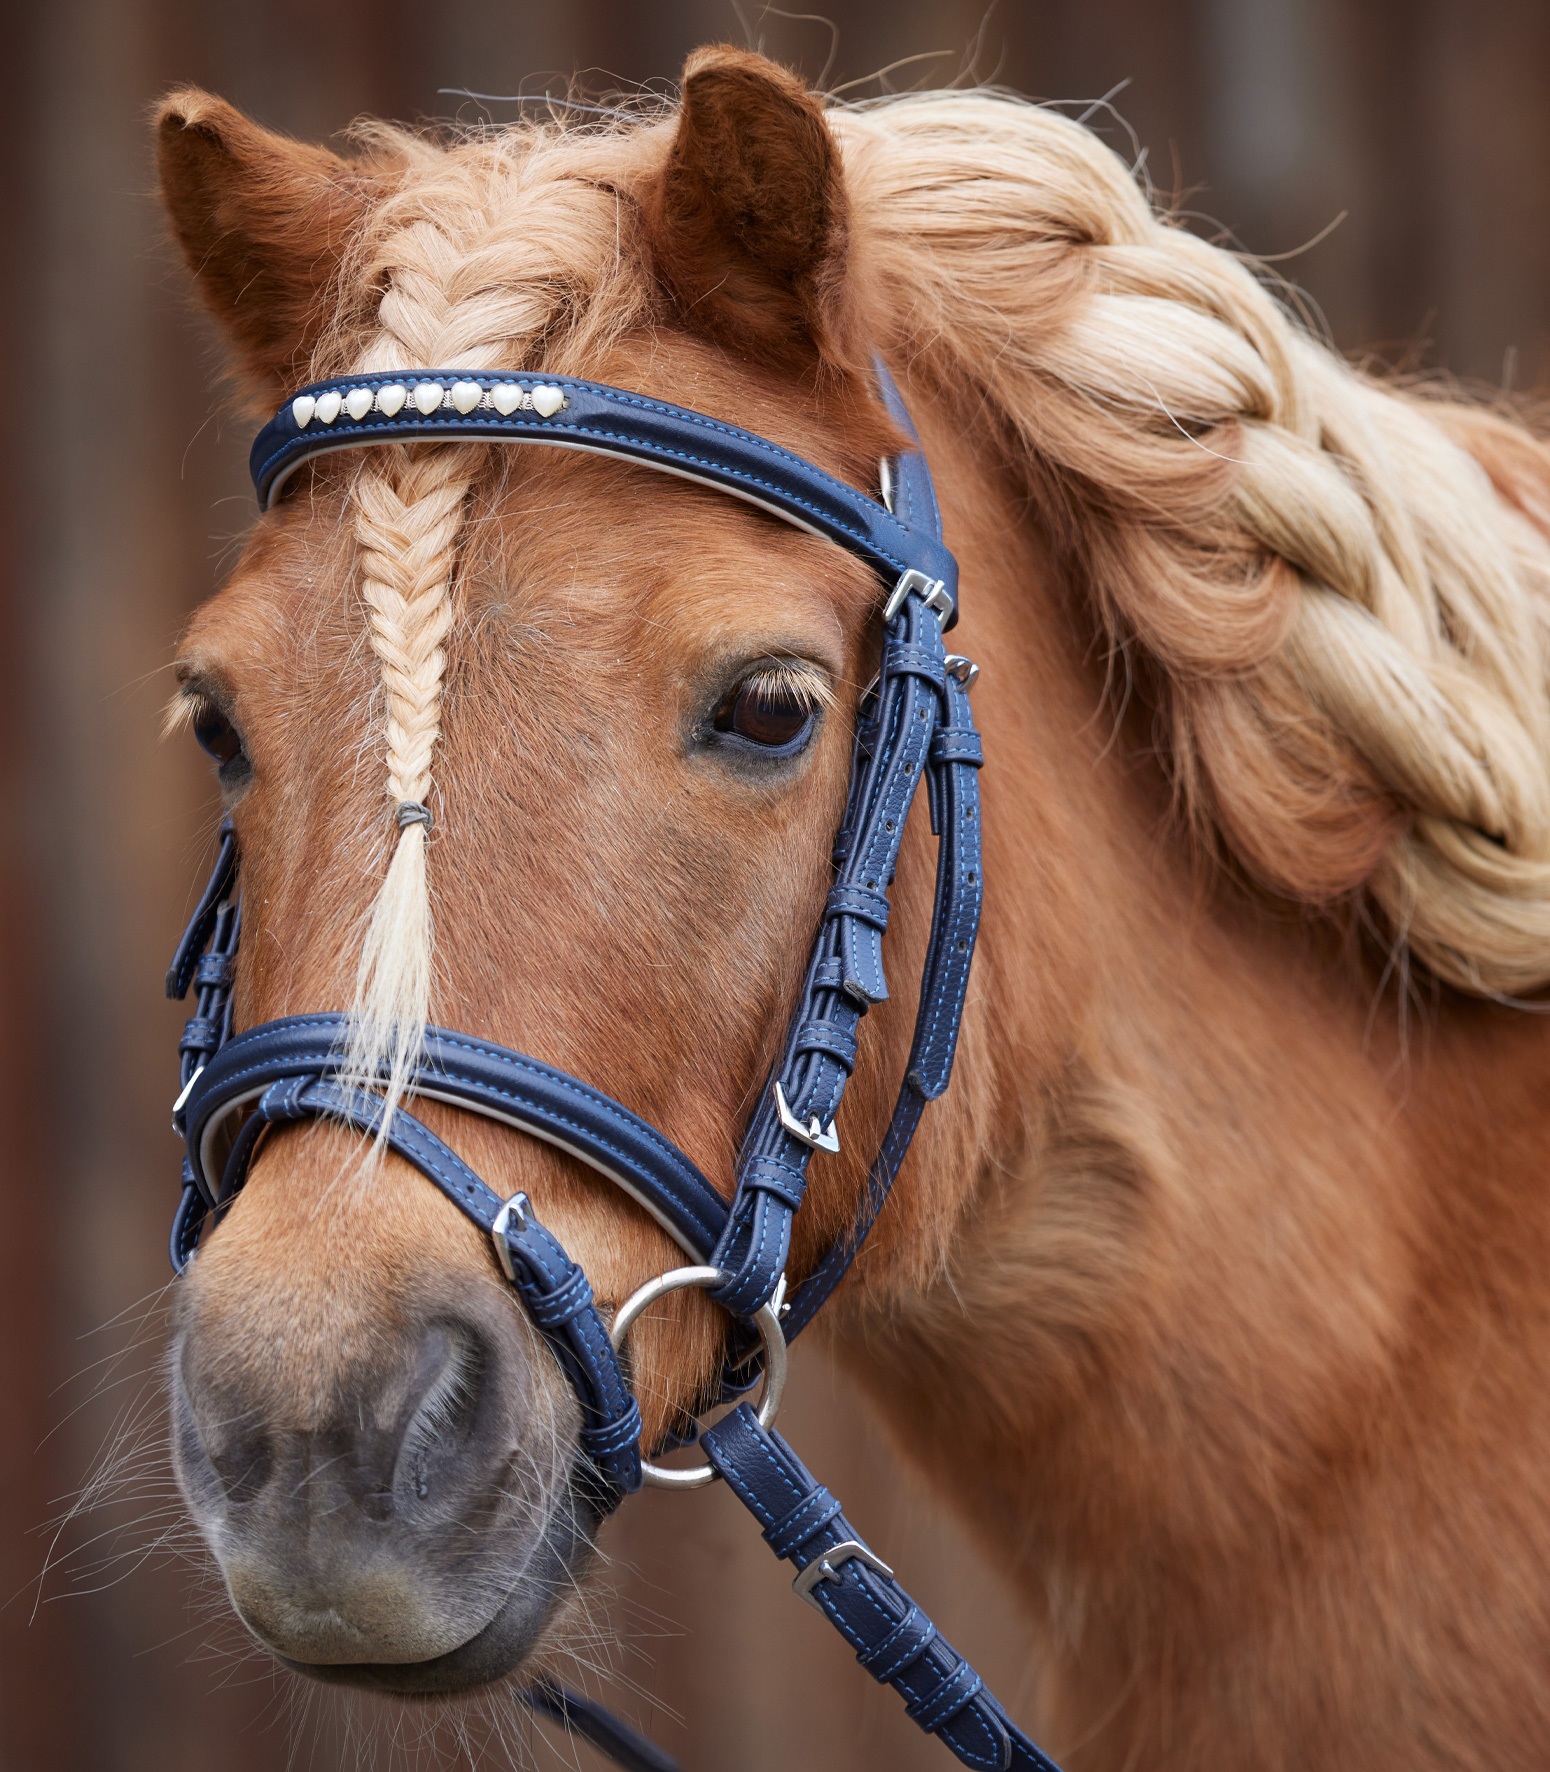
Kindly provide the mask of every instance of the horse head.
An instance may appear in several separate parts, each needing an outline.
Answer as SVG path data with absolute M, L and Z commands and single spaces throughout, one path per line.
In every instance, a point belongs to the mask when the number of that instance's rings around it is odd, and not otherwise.
M 363 1000 L 393 1043 L 428 1016 L 592 1080 L 664 1132 L 726 1193 L 739 1140 L 800 987 L 845 798 L 855 702 L 878 653 L 878 580 L 831 544 L 697 487 L 623 464 L 544 450 L 433 442 L 310 461 L 183 638 L 176 709 L 213 757 L 241 845 L 243 933 L 235 996 L 238 1026 Z M 164 188 L 174 227 L 254 401 L 275 405 L 306 375 L 442 367 L 581 375 L 693 407 L 769 436 L 864 490 L 900 441 L 875 389 L 839 153 L 814 100 L 759 58 L 725 51 L 691 62 L 677 122 L 591 139 L 553 131 L 442 148 L 380 134 L 350 162 L 267 134 L 205 94 L 173 96 L 158 122 Z M 275 1130 L 180 1292 L 173 1383 L 179 1477 L 241 1615 L 261 1641 L 295 1667 L 403 1691 L 451 1690 L 501 1675 L 564 1634 L 566 1600 L 585 1576 L 597 1519 L 578 1474 L 577 1401 L 502 1278 L 491 1247 L 401 1160 L 326 1122 Z M 524 1193 L 585 1270 L 605 1310 L 683 1257 L 653 1220 L 560 1151 L 431 1103 L 415 1106 L 501 1195 Z M 701 1296 L 665 1299 L 631 1337 L 632 1374 L 650 1441 L 693 1414 L 722 1357 L 724 1319 Z M 817 1176 L 796 1260 L 844 1223 L 862 1176 L 842 1159 Z M 914 867 L 900 901 L 904 943 L 917 942 L 930 878 Z M 897 1070 L 908 1022 L 877 1016 L 874 1049 Z M 862 1145 L 887 1109 L 880 1086 L 848 1109 Z

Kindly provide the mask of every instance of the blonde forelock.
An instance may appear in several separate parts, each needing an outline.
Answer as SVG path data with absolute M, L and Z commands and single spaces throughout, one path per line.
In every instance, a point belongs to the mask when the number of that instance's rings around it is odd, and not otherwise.
M 610 176 L 624 145 L 619 138 L 542 129 L 483 134 L 440 147 L 412 134 L 376 128 L 370 145 L 378 162 L 399 168 L 396 187 L 375 210 L 349 261 L 349 274 L 362 287 L 381 288 L 374 324 L 363 339 L 339 332 L 326 336 L 313 370 L 316 376 L 444 369 L 479 371 L 550 368 L 583 361 L 637 320 L 648 288 L 625 244 L 627 230 Z M 425 823 L 391 829 L 397 808 L 407 803 L 431 804 L 448 636 L 456 621 L 456 562 L 468 494 L 488 455 L 480 444 L 394 445 L 364 454 L 352 487 L 361 587 L 385 702 L 384 816 L 393 846 L 387 874 L 377 896 L 360 958 L 350 1057 L 350 1072 L 363 1084 L 387 1074 L 389 1109 L 402 1093 L 430 1016 L 435 971 Z

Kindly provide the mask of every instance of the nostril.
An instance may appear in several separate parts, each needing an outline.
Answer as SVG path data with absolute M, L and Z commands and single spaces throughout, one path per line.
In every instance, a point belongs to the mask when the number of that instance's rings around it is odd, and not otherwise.
M 489 1381 L 490 1356 L 483 1340 L 464 1325 L 441 1322 L 432 1325 L 422 1345 L 415 1392 L 419 1397 L 405 1426 L 392 1480 L 393 1501 L 426 1503 L 467 1487 L 468 1451 L 477 1436 Z
M 228 1392 L 202 1379 L 185 1342 L 179 1350 L 172 1393 L 175 1445 L 180 1476 L 192 1499 L 201 1498 L 208 1506 L 229 1507 L 253 1500 L 271 1480 L 275 1465 L 275 1448 L 260 1411 L 240 1406 Z
M 274 1458 L 272 1443 L 267 1435 L 255 1431 L 242 1433 L 217 1449 L 207 1449 L 210 1463 L 220 1481 L 228 1502 L 237 1505 L 253 1499 L 267 1485 L 273 1472 Z
M 573 1496 L 574 1400 L 551 1375 L 526 1320 L 502 1294 L 444 1287 L 400 1296 L 399 1308 L 366 1333 L 325 1339 L 233 1333 L 224 1320 L 185 1325 L 175 1355 L 173 1393 L 178 1480 L 214 1552 L 238 1613 L 261 1642 L 292 1662 L 311 1669 L 420 1664 L 459 1652 L 491 1630 L 503 1644 L 539 1630 L 557 1584 L 583 1552 L 591 1516 Z

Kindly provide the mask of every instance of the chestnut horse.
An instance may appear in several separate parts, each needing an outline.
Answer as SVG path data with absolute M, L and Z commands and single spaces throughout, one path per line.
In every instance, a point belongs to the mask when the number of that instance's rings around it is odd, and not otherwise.
M 638 119 L 433 136 L 366 126 L 345 157 L 269 134 L 205 93 L 175 93 L 157 117 L 164 199 L 201 296 L 229 339 L 242 396 L 265 416 L 309 379 L 419 366 L 577 374 L 681 403 L 766 435 L 868 492 L 895 438 L 869 369 L 881 350 L 917 414 L 966 594 L 956 643 L 983 665 L 985 911 L 953 1087 L 926 1120 L 873 1239 L 828 1312 L 832 1347 L 1018 1589 L 1043 1685 L 1034 1724 L 1072 1768 L 1531 1767 L 1550 1754 L 1549 1028 L 1523 1001 L 1550 978 L 1550 454 L 1509 417 L 1379 385 L 1310 340 L 1246 265 L 1158 215 L 1100 142 L 1052 112 L 976 93 L 827 108 L 758 56 L 714 49 L 690 61 L 677 108 Z M 798 991 L 845 796 L 851 724 L 878 647 L 877 584 L 854 558 L 716 494 L 621 462 L 540 449 L 435 442 L 323 457 L 303 469 L 182 641 L 178 709 L 215 757 L 244 855 L 237 1024 L 349 1004 L 475 1031 L 590 1079 L 666 1132 L 722 1188 Z M 560 1501 L 576 1456 L 577 1405 L 474 1229 L 410 1168 L 333 1124 L 277 1129 L 179 1290 L 172 1384 L 179 1480 L 248 1629 L 292 1667 L 393 1692 L 464 1689 L 543 1666 L 562 1648 L 593 1548 Z M 428 1102 L 425 1117 L 502 1195 L 524 1189 L 611 1307 L 681 1258 L 649 1217 L 554 1148 Z M 840 1155 L 818 1157 L 792 1251 L 796 1278 L 849 1222 L 905 1060 L 914 1007 L 908 987 L 867 1019 Z M 631 1346 L 648 1441 L 695 1404 L 719 1366 L 725 1321 L 700 1294 L 675 1294 Z M 919 977 L 933 884 L 920 808 L 906 833 L 889 942 L 895 978 Z M 394 828 L 400 801 L 426 801 L 436 823 Z

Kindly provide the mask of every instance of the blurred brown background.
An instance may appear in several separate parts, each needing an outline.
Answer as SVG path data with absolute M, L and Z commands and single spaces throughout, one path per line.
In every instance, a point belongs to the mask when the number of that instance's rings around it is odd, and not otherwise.
M 215 802 L 192 745 L 156 742 L 172 639 L 250 519 L 245 430 L 223 423 L 213 390 L 214 343 L 191 311 L 152 202 L 145 110 L 170 83 L 197 80 L 286 131 L 324 137 L 364 110 L 406 117 L 516 114 L 438 92 L 449 86 L 505 95 L 665 86 L 698 42 L 749 40 L 852 93 L 972 76 L 1091 110 L 1091 122 L 1215 237 L 1221 223 L 1300 286 L 1340 347 L 1522 389 L 1550 380 L 1550 5 L 1544 0 L 1000 0 L 827 0 L 825 22 L 724 0 L 434 0 L 55 0 L 7 15 L 1 294 L 8 417 L 0 436 L 0 1115 L 0 1767 L 65 1772 L 514 1764 L 499 1712 L 458 1732 L 427 1717 L 393 1730 L 371 1712 L 278 1679 L 244 1642 L 178 1527 L 164 1462 L 155 1381 L 177 1153 L 166 1122 L 181 1009 L 160 999 L 160 976 L 203 866 Z M 624 1701 L 695 1769 L 939 1768 L 947 1762 L 798 1603 L 734 1503 L 710 1496 L 651 1495 L 628 1509 L 609 1539 L 622 1590 L 614 1668 L 656 1695 Z M 817 1350 L 803 1350 L 789 1422 L 795 1442 L 1014 1710 L 1027 1710 L 1035 1682 L 1014 1613 L 985 1568 L 872 1430 L 836 1431 L 830 1405 L 841 1389 Z M 61 1533 L 48 1574 L 49 1523 L 82 1488 L 103 1445 L 123 1440 L 117 1475 Z M 543 1765 L 578 1763 L 551 1745 Z

